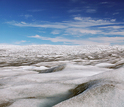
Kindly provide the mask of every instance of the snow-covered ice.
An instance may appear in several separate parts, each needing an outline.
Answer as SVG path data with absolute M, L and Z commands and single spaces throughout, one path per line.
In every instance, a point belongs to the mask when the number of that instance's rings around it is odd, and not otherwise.
M 123 70 L 124 60 L 124 46 L 65 46 L 41 45 L 18 46 L 10 45 L 0 45 L 0 107 L 53 107 L 51 106 L 58 107 L 124 107 L 124 74 Z

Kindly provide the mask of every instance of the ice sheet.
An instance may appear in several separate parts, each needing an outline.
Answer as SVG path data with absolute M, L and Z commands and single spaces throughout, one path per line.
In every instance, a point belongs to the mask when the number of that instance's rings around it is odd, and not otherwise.
M 8 105 L 11 107 L 50 107 L 56 105 L 55 107 L 114 107 L 123 107 L 124 105 L 123 101 L 124 97 L 124 78 L 123 80 L 124 74 L 123 70 L 124 58 L 124 46 L 62 46 L 40 45 L 21 46 L 5 45 L 0 45 L 0 101 L 0 105 Z M 66 64 L 65 68 L 59 70 L 55 70 L 56 72 L 41 73 L 41 71 L 57 67 L 64 64 Z M 84 87 L 83 83 L 84 84 L 89 87 L 84 90 L 83 88 L 79 87 L 81 93 L 73 96 L 72 90 L 78 92 L 76 87 L 80 86 Z M 103 89 L 106 92 L 100 93 Z M 61 101 L 66 100 L 63 102 Z

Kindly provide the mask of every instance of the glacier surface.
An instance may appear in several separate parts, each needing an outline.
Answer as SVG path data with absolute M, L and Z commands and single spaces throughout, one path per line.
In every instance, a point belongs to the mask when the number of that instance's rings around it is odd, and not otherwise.
M 0 45 L 0 107 L 124 107 L 124 66 L 123 68 L 124 62 L 124 46 L 72 46 L 36 45 L 23 46 L 7 45 Z

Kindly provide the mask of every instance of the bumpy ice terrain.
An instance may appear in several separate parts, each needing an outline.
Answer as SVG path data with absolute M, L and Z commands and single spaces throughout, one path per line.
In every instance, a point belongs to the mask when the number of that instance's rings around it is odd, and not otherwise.
M 41 45 L 20 46 L 6 45 L 0 45 L 0 107 L 124 107 L 124 66 L 123 68 L 124 60 L 124 46 L 63 46 Z

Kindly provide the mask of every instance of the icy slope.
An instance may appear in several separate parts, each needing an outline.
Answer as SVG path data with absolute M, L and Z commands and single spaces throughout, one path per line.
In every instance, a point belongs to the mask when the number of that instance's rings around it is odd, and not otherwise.
M 124 57 L 124 47 L 120 46 L 60 46 L 40 45 L 20 46 L 0 45 L 0 107 L 53 107 L 51 106 L 60 107 L 104 107 L 124 107 L 123 101 L 124 97 L 124 78 L 123 80 L 124 75 L 123 71 Z
M 106 72 L 92 77 L 90 77 L 88 81 L 83 83 L 79 85 L 75 88 L 71 90 L 73 94 L 71 99 L 70 97 L 70 99 L 63 102 L 53 107 L 123 107 L 124 105 L 124 72 L 123 70 L 124 68 L 123 68 L 113 71 Z

